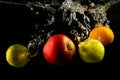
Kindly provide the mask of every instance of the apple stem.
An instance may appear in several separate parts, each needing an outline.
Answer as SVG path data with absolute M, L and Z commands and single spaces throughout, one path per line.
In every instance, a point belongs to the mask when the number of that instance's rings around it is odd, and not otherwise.
M 36 53 L 32 55 L 32 54 L 28 56 L 28 58 L 32 58 L 36 56 L 38 54 L 38 50 Z
M 76 40 L 79 45 L 80 41 L 81 40 L 79 40 L 77 35 L 71 32 L 72 36 L 73 35 L 75 39 L 75 42 Z

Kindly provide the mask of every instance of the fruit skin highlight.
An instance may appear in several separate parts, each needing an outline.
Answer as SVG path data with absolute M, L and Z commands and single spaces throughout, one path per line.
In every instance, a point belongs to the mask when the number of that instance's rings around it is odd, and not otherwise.
M 104 57 L 105 49 L 103 45 L 100 41 L 93 39 L 87 39 L 84 41 L 79 43 L 78 46 L 78 50 L 80 57 L 84 62 L 89 63 L 96 63 L 102 61 Z
M 7 49 L 6 54 L 6 59 L 9 64 L 10 65 L 14 67 L 19 68 L 24 67 L 30 60 L 29 56 L 31 55 L 27 48 L 24 46 L 20 44 L 14 44 L 12 45 Z
M 73 42 L 70 38 L 63 34 L 56 34 L 54 35 L 48 39 L 48 40 L 45 44 L 43 50 L 44 57 L 47 61 L 49 63 L 55 65 L 62 65 L 68 63 L 72 60 L 73 55 L 75 54 L 76 50 L 75 44 Z
M 100 41 L 103 45 L 107 45 L 112 43 L 114 40 L 114 33 L 113 32 L 109 27 L 100 25 L 101 24 L 97 24 L 96 26 L 95 24 L 95 28 L 93 28 L 89 35 L 89 38 L 96 39 Z

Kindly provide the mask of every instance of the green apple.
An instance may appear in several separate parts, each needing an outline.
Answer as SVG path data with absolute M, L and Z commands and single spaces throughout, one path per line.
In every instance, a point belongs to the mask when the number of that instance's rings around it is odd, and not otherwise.
M 84 41 L 79 43 L 78 46 L 78 50 L 80 57 L 84 62 L 89 63 L 96 63 L 102 61 L 104 57 L 105 51 L 105 49 L 103 45 L 100 41 L 93 39 L 89 39 L 91 38 L 87 39 Z
M 28 48 L 21 44 L 14 44 L 12 45 L 7 49 L 6 54 L 6 60 L 8 63 L 10 65 L 14 67 L 19 68 L 24 67 L 30 60 L 32 56 L 28 49 L 26 49 Z

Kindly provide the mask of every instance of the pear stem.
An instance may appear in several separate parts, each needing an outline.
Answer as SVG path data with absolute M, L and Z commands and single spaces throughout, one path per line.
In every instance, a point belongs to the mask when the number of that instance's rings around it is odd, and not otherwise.
M 32 54 L 28 56 L 28 58 L 32 58 L 36 56 L 38 54 L 38 50 L 36 53 L 32 55 Z

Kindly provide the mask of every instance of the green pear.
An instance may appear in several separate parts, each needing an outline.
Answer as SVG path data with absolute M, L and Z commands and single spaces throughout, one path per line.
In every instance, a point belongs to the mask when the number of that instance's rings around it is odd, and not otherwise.
M 6 54 L 6 59 L 9 65 L 13 66 L 14 67 L 19 68 L 23 67 L 29 62 L 31 58 L 30 59 L 31 54 L 27 48 L 28 47 L 23 46 L 25 45 L 19 44 L 14 44 L 12 45 L 7 49 Z
M 103 45 L 100 41 L 93 39 L 89 39 L 91 38 L 87 39 L 84 41 L 79 43 L 78 46 L 78 50 L 80 57 L 84 62 L 89 63 L 96 63 L 102 61 L 104 57 L 105 51 L 105 49 Z

